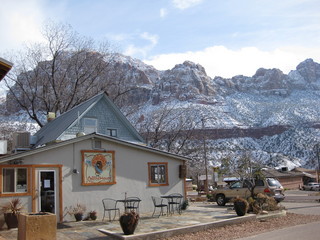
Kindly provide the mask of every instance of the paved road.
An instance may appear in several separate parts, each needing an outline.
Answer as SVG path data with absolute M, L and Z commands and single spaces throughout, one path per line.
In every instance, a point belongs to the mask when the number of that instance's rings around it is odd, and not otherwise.
M 320 233 L 319 222 L 315 222 L 313 223 L 305 224 L 286 228 L 265 233 L 245 238 L 237 239 L 240 240 L 259 240 L 263 239 L 278 240 L 301 240 L 299 239 L 308 240 L 313 240 L 320 239 Z M 286 191 L 286 200 L 281 203 L 285 207 L 287 211 L 298 214 L 315 215 L 320 215 L 320 203 L 315 200 L 315 192 L 309 191 Z
M 296 226 L 282 229 L 253 236 L 245 238 L 237 239 L 240 240 L 260 240 L 264 239 L 277 240 L 314 240 L 319 239 L 320 233 L 319 222 L 316 222 L 312 223 L 301 225 Z
M 320 203 L 316 200 L 320 199 L 320 195 L 316 195 L 319 193 L 318 192 L 310 191 L 286 191 L 286 197 L 285 201 L 281 203 L 285 207 L 288 212 L 299 214 L 316 215 L 320 215 Z
M 282 205 L 285 206 L 285 207 L 288 213 L 289 212 L 298 214 L 315 215 L 320 215 L 320 203 L 316 202 L 301 202 L 303 203 L 295 202 L 296 203 L 290 202 L 283 202 Z

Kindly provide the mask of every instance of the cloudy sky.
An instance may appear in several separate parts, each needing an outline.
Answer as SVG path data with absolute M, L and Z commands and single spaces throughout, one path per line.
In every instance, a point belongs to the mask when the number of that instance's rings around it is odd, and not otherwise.
M 0 55 L 22 47 L 24 42 L 41 41 L 40 29 L 44 22 L 49 19 L 59 22 L 68 23 L 80 34 L 98 40 L 108 40 L 119 48 L 122 53 L 141 60 L 161 70 L 169 69 L 186 60 L 190 60 L 204 66 L 208 75 L 212 77 L 216 76 L 231 77 L 240 74 L 252 76 L 258 68 L 279 68 L 285 73 L 295 69 L 298 63 L 309 57 L 320 63 L 320 0 L 148 0 L 1 0 L 0 17 Z

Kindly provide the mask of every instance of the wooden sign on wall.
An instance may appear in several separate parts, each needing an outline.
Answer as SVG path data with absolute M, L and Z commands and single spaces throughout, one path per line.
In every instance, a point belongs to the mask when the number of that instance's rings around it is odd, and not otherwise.
M 102 185 L 115 184 L 115 168 L 114 159 L 115 151 L 102 151 L 86 150 L 82 150 L 82 185 Z
M 187 173 L 187 169 L 186 165 L 179 165 L 179 178 L 186 178 Z

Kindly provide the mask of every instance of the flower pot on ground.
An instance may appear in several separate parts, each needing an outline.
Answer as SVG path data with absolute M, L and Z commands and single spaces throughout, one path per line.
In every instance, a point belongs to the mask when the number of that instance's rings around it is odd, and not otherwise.
M 78 203 L 76 206 L 71 206 L 67 209 L 67 213 L 70 215 L 74 215 L 74 216 L 77 222 L 78 221 L 82 221 L 83 219 L 84 214 L 86 210 L 86 206 L 83 204 Z
M 4 218 L 8 228 L 9 229 L 18 227 L 18 216 L 20 212 L 23 208 L 23 206 L 20 199 L 18 198 L 14 198 L 16 199 L 11 199 L 10 201 L 1 207 L 1 210 L 4 214 Z
M 74 215 L 74 216 L 77 222 L 78 221 L 82 221 L 83 219 L 83 214 L 81 213 L 77 213 L 75 214 Z
M 235 198 L 233 202 L 234 202 L 234 208 L 238 216 L 243 216 L 247 213 L 249 206 L 248 201 L 242 198 L 238 197 L 236 198 Z
M 93 211 L 90 211 L 89 216 L 91 220 L 96 220 L 97 218 L 97 213 L 94 209 Z
M 8 228 L 9 229 L 13 228 L 17 228 L 18 226 L 18 214 L 10 213 L 4 213 L 4 219 Z
M 139 214 L 138 214 L 134 211 L 130 211 L 132 212 L 128 212 L 121 215 L 119 220 L 120 224 L 121 227 L 125 235 L 129 235 L 133 234 L 138 224 L 139 218 Z
M 186 210 L 187 209 L 189 205 L 189 201 L 186 199 L 186 201 L 185 199 L 181 205 L 181 210 Z

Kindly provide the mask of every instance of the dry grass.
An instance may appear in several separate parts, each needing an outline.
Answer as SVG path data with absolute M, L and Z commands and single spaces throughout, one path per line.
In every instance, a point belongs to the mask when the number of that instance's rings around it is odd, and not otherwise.
M 203 231 L 190 234 L 184 234 L 173 237 L 167 238 L 167 240 L 199 240 L 197 239 L 205 240 L 209 239 L 220 240 L 229 240 L 241 238 L 250 236 L 258 234 L 269 231 L 280 229 L 287 227 L 292 226 L 309 223 L 311 222 L 320 221 L 320 215 L 303 215 L 291 213 L 286 213 L 288 215 L 276 218 L 271 218 L 263 221 L 255 220 L 244 223 L 232 225 L 228 225 L 223 227 L 213 228 L 206 231 Z

